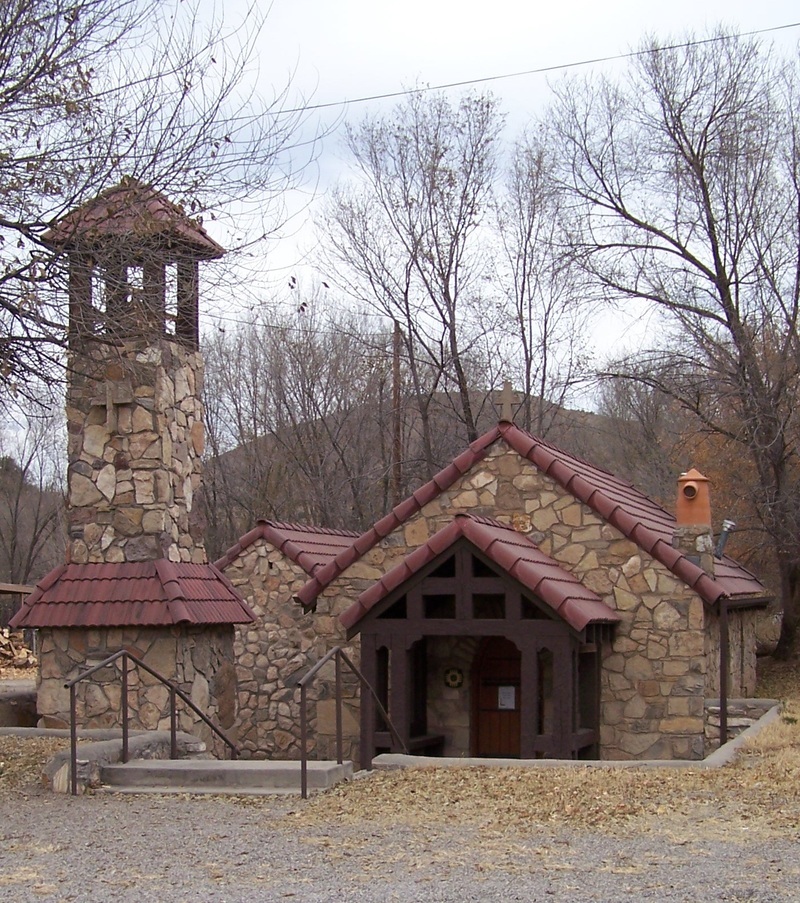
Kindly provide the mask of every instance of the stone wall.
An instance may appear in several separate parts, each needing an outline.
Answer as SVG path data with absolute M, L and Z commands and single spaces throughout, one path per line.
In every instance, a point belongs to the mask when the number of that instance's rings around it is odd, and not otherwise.
M 778 704 L 778 700 L 770 699 L 748 698 L 729 698 L 727 705 L 727 741 L 732 740 L 754 724 L 774 706 Z M 710 698 L 706 700 L 705 754 L 708 755 L 720 747 L 720 726 L 721 722 L 720 707 L 720 699 Z
M 472 703 L 471 694 L 471 671 L 480 641 L 473 637 L 437 637 L 428 639 L 428 676 L 427 693 L 428 733 L 443 735 L 445 739 L 443 751 L 444 756 L 464 756 L 470 752 Z M 452 668 L 458 668 L 464 677 L 461 687 L 447 687 L 444 678 L 445 672 Z
M 201 401 L 203 370 L 201 355 L 174 342 L 161 340 L 150 343 L 139 341 L 99 349 L 71 362 L 71 378 L 67 401 L 69 477 L 69 557 L 74 563 L 140 561 L 165 557 L 172 561 L 206 563 L 195 497 L 201 488 L 204 435 Z
M 234 726 L 236 703 L 236 678 L 233 664 L 233 629 L 227 625 L 217 628 L 183 628 L 41 629 L 40 634 L 40 680 L 37 705 L 41 725 L 48 727 L 65 727 L 69 725 L 69 692 L 63 684 L 124 647 L 168 679 L 174 680 L 182 691 L 216 724 L 228 733 Z M 78 685 L 77 702 L 77 725 L 86 728 L 107 728 L 121 726 L 121 666 L 117 663 Z M 131 729 L 169 730 L 169 690 L 145 671 L 131 666 L 128 675 L 129 693 L 128 700 Z M 227 748 L 191 710 L 178 700 L 178 729 L 198 735 L 217 756 L 227 757 Z
M 255 623 L 237 626 L 234 648 L 239 691 L 239 713 L 236 732 L 245 758 L 297 759 L 300 755 L 300 691 L 293 682 L 304 674 L 334 646 L 345 645 L 357 661 L 357 651 L 346 642 L 344 632 L 337 620 L 327 613 L 306 614 L 291 598 L 310 577 L 305 571 L 267 542 L 258 540 L 245 550 L 225 571 L 227 577 L 247 600 L 257 617 Z M 335 748 L 335 676 L 332 664 L 324 668 L 308 692 L 309 748 L 317 758 L 333 757 Z M 358 760 L 358 721 L 357 682 L 347 672 L 344 677 L 346 757 Z
M 336 619 L 362 591 L 461 512 L 491 517 L 525 534 L 621 615 L 611 646 L 603 650 L 601 717 L 601 757 L 609 759 L 656 758 L 702 758 L 704 742 L 704 705 L 707 664 L 705 644 L 706 614 L 702 600 L 660 563 L 648 555 L 500 440 L 482 461 L 371 550 L 328 587 L 318 599 L 318 614 Z M 469 750 L 450 747 L 455 756 Z

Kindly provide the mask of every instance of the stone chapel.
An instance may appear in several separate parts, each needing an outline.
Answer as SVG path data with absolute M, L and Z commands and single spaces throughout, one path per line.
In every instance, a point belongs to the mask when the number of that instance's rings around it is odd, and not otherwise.
M 196 499 L 201 489 L 203 436 L 198 318 L 198 264 L 224 253 L 199 224 L 151 188 L 127 181 L 69 215 L 44 238 L 69 258 L 70 357 L 67 402 L 70 534 L 67 561 L 40 582 L 14 619 L 14 626 L 39 628 L 41 657 L 38 709 L 44 725 L 64 725 L 70 705 L 63 681 L 125 647 L 171 679 L 236 739 L 246 757 L 297 758 L 300 752 L 299 679 L 334 646 L 342 646 L 360 667 L 396 730 L 395 737 L 372 699 L 352 676 L 343 681 L 344 725 L 350 758 L 365 767 L 385 751 L 487 757 L 645 759 L 701 759 L 715 741 L 711 715 L 715 703 L 755 694 L 755 617 L 770 599 L 762 584 L 740 564 L 715 549 L 708 482 L 694 470 L 680 478 L 675 512 L 665 510 L 626 482 L 517 427 L 507 402 L 496 425 L 362 535 L 290 523 L 260 521 L 214 564 L 208 564 Z M 336 690 L 331 669 L 324 669 L 310 697 L 310 738 L 315 758 L 334 757 Z M 111 673 L 82 689 L 77 716 L 84 726 L 118 725 L 120 709 L 118 675 Z M 144 677 L 130 684 L 135 725 L 149 729 L 167 726 L 167 691 Z M 181 729 L 199 729 L 189 713 L 182 714 Z
M 694 470 L 679 480 L 677 518 L 625 482 L 516 427 L 509 416 L 468 448 L 435 477 L 360 536 L 292 524 L 260 522 L 216 563 L 252 606 L 257 621 L 237 629 L 236 652 L 240 693 L 239 738 L 249 756 L 288 757 L 298 756 L 298 700 L 293 680 L 337 644 L 359 663 L 408 750 L 432 755 L 542 758 L 701 759 L 716 741 L 711 716 L 719 700 L 754 696 L 756 675 L 755 617 L 770 598 L 756 577 L 727 556 L 714 554 L 708 483 Z M 365 767 L 377 753 L 400 750 L 371 697 L 346 684 L 345 721 L 351 756 Z M 319 758 L 334 755 L 334 687 L 330 676 L 322 683 L 310 719 Z

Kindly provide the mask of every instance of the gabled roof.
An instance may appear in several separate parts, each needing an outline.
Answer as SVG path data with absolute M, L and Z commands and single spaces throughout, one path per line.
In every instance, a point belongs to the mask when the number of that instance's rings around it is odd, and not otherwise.
M 170 562 L 167 558 L 141 562 L 69 564 L 59 566 L 42 579 L 11 621 L 15 628 L 52 627 L 104 627 L 232 624 L 252 622 L 255 618 L 253 612 L 225 576 L 213 565 Z
M 201 259 L 216 259 L 224 256 L 225 250 L 210 237 L 199 221 L 192 219 L 179 207 L 156 190 L 133 179 L 127 179 L 97 196 L 66 215 L 42 235 L 42 241 L 51 246 L 61 248 L 100 245 L 110 240 L 123 238 L 140 241 L 157 237 L 179 243 Z
M 724 597 L 735 599 L 766 598 L 768 593 L 755 576 L 727 556 L 715 562 L 715 578 L 711 577 L 670 544 L 676 523 L 673 516 L 626 481 L 522 430 L 512 423 L 502 422 L 469 446 L 467 450 L 357 539 L 354 543 L 316 573 L 295 598 L 306 607 L 311 607 L 319 594 L 354 562 L 453 484 L 486 456 L 494 442 L 502 440 L 577 499 L 587 505 L 629 539 L 668 568 L 711 605 Z
M 534 594 L 572 627 L 580 632 L 589 623 L 616 623 L 621 617 L 575 577 L 564 570 L 524 535 L 496 521 L 467 514 L 457 514 L 452 522 L 438 532 L 359 596 L 358 600 L 341 615 L 340 622 L 349 630 L 390 593 L 404 584 L 428 564 L 463 538 L 485 554 L 492 562 Z
M 247 548 L 260 539 L 270 543 L 311 575 L 335 558 L 340 553 L 351 545 L 358 534 L 351 531 L 341 531 L 299 524 L 275 522 L 260 519 L 255 528 L 240 538 L 214 565 L 220 570 L 224 570 L 240 556 Z

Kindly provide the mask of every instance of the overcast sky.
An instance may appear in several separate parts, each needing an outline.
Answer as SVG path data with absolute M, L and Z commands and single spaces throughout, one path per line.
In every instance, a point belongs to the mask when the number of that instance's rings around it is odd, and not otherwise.
M 548 85 L 561 77 L 569 64 L 624 54 L 639 47 L 646 36 L 683 39 L 689 32 L 701 35 L 720 24 L 740 32 L 779 28 L 800 22 L 800 8 L 787 0 L 666 0 L 609 0 L 605 3 L 582 0 L 554 0 L 548 3 L 513 0 L 405 0 L 273 0 L 258 47 L 259 80 L 262 90 L 285 83 L 291 75 L 290 102 L 335 105 L 311 114 L 311 121 L 328 125 L 390 110 L 398 98 L 362 103 L 357 99 L 425 85 L 437 86 L 476 79 L 493 78 L 474 87 L 497 94 L 507 118 L 509 139 L 518 133 L 548 103 Z M 268 247 L 265 265 L 276 274 L 276 284 L 284 285 L 285 274 L 303 271 L 296 261 L 311 244 L 311 230 L 295 218 L 286 237 Z M 346 170 L 340 128 L 328 135 L 320 145 L 317 166 L 309 172 L 309 186 L 315 181 L 320 194 Z M 760 36 L 789 50 L 800 40 L 800 26 L 768 32 Z M 573 70 L 588 74 L 602 69 L 623 72 L 626 61 L 591 63 Z M 226 0 L 225 15 L 241 13 L 250 0 Z M 507 78 L 494 77 L 549 67 L 554 71 Z M 454 88 L 451 93 L 456 97 L 467 88 Z
M 614 56 L 637 48 L 647 35 L 682 38 L 690 31 L 700 34 L 720 24 L 744 32 L 778 27 L 800 22 L 800 8 L 788 0 L 666 0 L 662 3 L 643 0 L 554 0 L 548 3 L 512 0 L 308 0 L 273 0 L 259 46 L 261 88 L 283 84 L 292 76 L 291 100 L 336 105 L 317 114 L 324 123 L 361 119 L 365 114 L 389 110 L 396 100 L 359 104 L 357 98 L 400 91 L 420 85 L 441 85 Z M 564 70 L 499 79 L 475 86 L 496 93 L 508 118 L 508 133 L 517 133 L 547 102 L 549 81 L 557 80 Z M 339 131 L 322 142 L 318 168 L 323 190 L 344 164 Z M 762 39 L 794 47 L 800 37 L 800 27 L 766 33 Z M 603 67 L 622 70 L 625 61 L 579 67 L 587 73 Z M 454 97 L 466 89 L 452 89 Z M 240 10 L 248 0 L 238 0 Z

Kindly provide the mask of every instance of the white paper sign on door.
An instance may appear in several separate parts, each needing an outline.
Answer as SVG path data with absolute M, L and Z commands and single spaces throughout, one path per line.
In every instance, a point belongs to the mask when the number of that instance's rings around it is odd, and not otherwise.
M 498 686 L 498 710 L 514 710 L 516 706 L 515 705 L 516 688 L 513 686 Z

